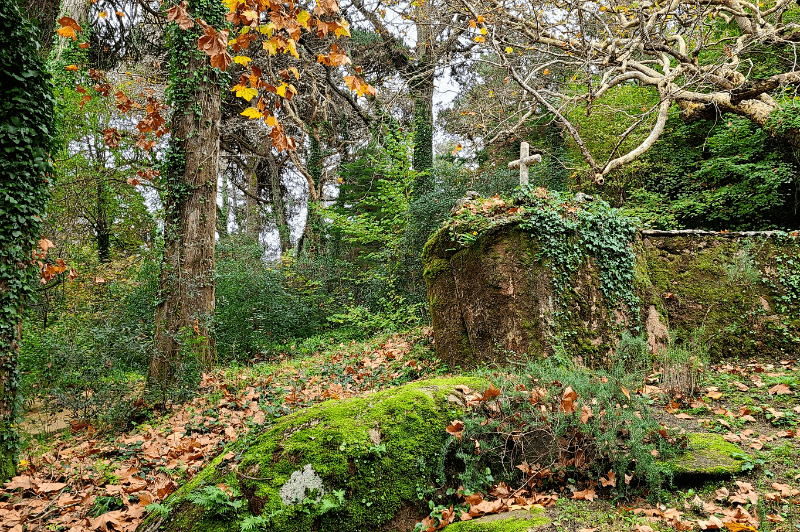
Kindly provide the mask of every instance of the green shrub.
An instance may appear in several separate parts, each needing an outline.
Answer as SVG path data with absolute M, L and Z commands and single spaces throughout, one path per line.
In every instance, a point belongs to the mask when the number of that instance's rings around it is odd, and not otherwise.
M 220 362 L 235 360 L 248 360 L 265 346 L 289 338 L 310 336 L 324 329 L 326 308 L 329 299 L 326 287 L 316 279 L 306 277 L 293 261 L 285 261 L 277 264 L 265 262 L 265 249 L 256 242 L 240 237 L 228 237 L 217 244 L 215 329 L 218 354 Z
M 67 294 L 54 298 L 49 318 L 45 320 L 36 307 L 32 307 L 25 324 L 20 352 L 21 392 L 29 402 L 39 396 L 50 410 L 66 409 L 73 418 L 109 425 L 125 425 L 131 413 L 130 403 L 146 374 L 150 358 L 157 276 L 157 266 L 154 261 L 144 259 L 117 272 L 115 278 L 103 283 L 79 284 L 62 287 Z
M 629 193 L 625 206 L 647 225 L 659 229 L 696 228 L 714 230 L 742 230 L 795 229 L 797 224 L 796 202 L 800 166 L 789 148 L 770 136 L 764 129 L 741 117 L 727 116 L 720 120 L 703 120 L 684 124 L 677 115 L 671 118 L 661 139 L 643 157 L 638 180 L 634 179 L 626 185 Z
M 146 369 L 146 358 L 139 356 L 147 349 L 138 335 L 125 332 L 111 325 L 88 325 L 80 318 L 65 318 L 43 331 L 29 326 L 21 350 L 20 363 L 23 374 L 23 392 L 29 399 L 39 395 L 45 400 L 45 405 L 49 411 L 67 410 L 72 419 L 96 422 L 106 425 L 121 425 L 127 422 L 131 404 L 136 390 L 142 383 Z
M 455 472 L 455 477 L 448 485 L 462 485 L 466 491 L 483 491 L 492 483 L 504 481 L 512 490 L 525 485 L 543 487 L 586 479 L 617 479 L 610 484 L 614 492 L 621 495 L 635 487 L 657 495 L 671 470 L 659 460 L 675 455 L 681 444 L 650 417 L 645 398 L 632 393 L 641 383 L 638 376 L 623 371 L 625 360 L 611 373 L 557 365 L 551 358 L 526 366 L 497 380 L 496 392 L 487 394 L 463 418 L 463 432 L 447 441 L 439 466 L 440 481 L 446 481 L 449 472 Z

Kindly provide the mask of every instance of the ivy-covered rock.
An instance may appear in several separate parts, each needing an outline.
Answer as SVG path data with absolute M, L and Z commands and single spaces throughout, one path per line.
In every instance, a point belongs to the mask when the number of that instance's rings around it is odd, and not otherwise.
M 635 259 L 632 246 L 636 234 L 634 222 L 603 202 L 586 197 L 574 198 L 538 189 L 525 191 L 515 199 L 479 198 L 465 202 L 426 245 L 422 256 L 438 356 L 452 365 L 471 365 L 481 362 L 502 362 L 514 357 L 526 358 L 552 354 L 554 345 L 563 346 L 571 356 L 587 365 L 603 364 L 607 355 L 612 352 L 622 331 L 637 320 L 637 300 L 634 289 Z
M 795 260 L 800 246 L 797 233 L 713 233 L 698 231 L 637 233 L 636 222 L 601 201 L 540 190 L 524 190 L 516 199 L 476 198 L 464 202 L 427 243 L 422 257 L 438 357 L 455 366 L 550 355 L 562 348 L 563 355 L 587 366 L 605 365 L 626 330 L 634 336 L 645 333 L 652 354 L 664 351 L 676 339 L 702 345 L 713 359 L 730 356 L 782 356 L 800 344 L 800 261 Z
M 476 377 L 419 381 L 358 398 L 328 401 L 285 417 L 259 436 L 242 439 L 228 448 L 207 467 L 166 501 L 162 512 L 154 512 L 140 525 L 139 531 L 163 530 L 171 532 L 277 530 L 288 532 L 324 531 L 339 532 L 409 530 L 430 511 L 422 499 L 430 496 L 444 474 L 445 463 L 439 459 L 448 436 L 445 427 L 463 412 L 464 400 L 459 384 L 477 390 L 489 385 Z M 227 499 L 218 490 L 231 491 Z

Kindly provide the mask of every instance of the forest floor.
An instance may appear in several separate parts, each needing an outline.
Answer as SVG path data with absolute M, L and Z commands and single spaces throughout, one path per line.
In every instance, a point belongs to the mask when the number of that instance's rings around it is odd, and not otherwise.
M 39 530 L 56 531 L 133 531 L 144 517 L 146 505 L 163 500 L 222 451 L 227 444 L 253 430 L 262 430 L 276 417 L 320 401 L 351 397 L 413 380 L 447 373 L 432 354 L 430 329 L 426 328 L 360 343 L 331 344 L 312 351 L 288 344 L 284 354 L 246 366 L 223 368 L 203 375 L 200 391 L 192 401 L 122 430 L 97 430 L 90 425 L 75 422 L 70 429 L 28 437 L 17 476 L 0 489 L 0 530 L 15 532 Z M 800 403 L 800 362 L 796 360 L 764 361 L 740 359 L 704 368 L 695 395 L 680 402 L 661 391 L 657 373 L 635 393 L 648 395 L 653 413 L 662 424 L 689 432 L 716 432 L 742 448 L 742 473 L 730 479 L 715 479 L 670 487 L 668 499 L 654 505 L 644 500 L 615 500 L 593 480 L 558 486 L 543 498 L 551 522 L 548 529 L 560 532 L 589 532 L 673 530 L 800 531 Z M 494 511 L 504 511 L 506 505 L 493 505 Z

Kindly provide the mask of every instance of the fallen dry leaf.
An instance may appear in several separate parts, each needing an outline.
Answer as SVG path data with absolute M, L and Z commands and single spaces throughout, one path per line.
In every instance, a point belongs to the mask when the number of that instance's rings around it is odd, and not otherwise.
M 572 499 L 583 500 L 587 500 L 592 501 L 597 498 L 595 491 L 591 488 L 587 488 L 586 490 L 578 491 L 573 492 Z
M 713 515 L 707 520 L 698 520 L 698 524 L 702 530 L 717 530 L 721 529 L 724 525 L 722 521 L 718 518 Z
M 446 427 L 446 431 L 457 438 L 457 440 L 461 440 L 463 433 L 464 423 L 459 420 L 452 420 L 450 426 Z
M 616 483 L 615 474 L 613 470 L 609 470 L 607 474 L 608 478 L 600 477 L 601 486 L 605 487 L 609 486 L 616 487 Z
M 768 391 L 770 395 L 784 395 L 791 394 L 791 389 L 785 384 L 777 384 L 769 389 Z

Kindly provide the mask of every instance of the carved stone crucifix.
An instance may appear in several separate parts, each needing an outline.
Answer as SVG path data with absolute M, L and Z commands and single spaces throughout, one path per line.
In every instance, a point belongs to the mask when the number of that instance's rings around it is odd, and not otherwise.
M 528 184 L 529 180 L 528 175 L 528 167 L 536 163 L 541 162 L 542 158 L 540 154 L 534 154 L 533 156 L 529 156 L 529 144 L 526 142 L 522 142 L 520 146 L 520 159 L 513 161 L 508 164 L 508 169 L 513 169 L 519 167 L 520 171 L 520 185 Z

